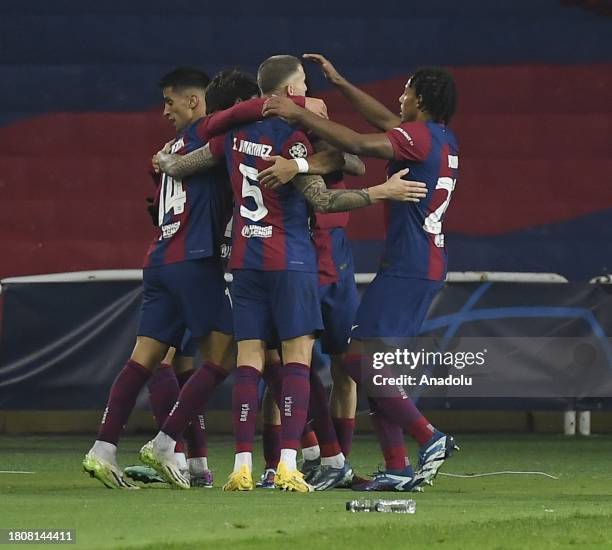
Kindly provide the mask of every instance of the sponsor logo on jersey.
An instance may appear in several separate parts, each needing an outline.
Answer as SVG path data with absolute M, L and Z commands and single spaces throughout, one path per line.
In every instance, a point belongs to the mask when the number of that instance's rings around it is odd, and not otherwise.
M 300 142 L 295 142 L 289 149 L 289 153 L 292 158 L 303 158 L 307 157 L 307 149 L 304 144 Z
M 242 229 L 241 235 L 246 238 L 272 238 L 272 226 L 245 225 Z
M 248 155 L 260 157 L 265 158 L 269 157 L 272 151 L 272 146 L 267 144 L 256 143 L 244 140 L 241 139 L 239 143 L 237 143 L 237 138 L 234 138 L 233 145 L 233 149 L 241 153 Z
M 404 129 L 400 127 L 397 127 L 393 129 L 396 130 L 400 132 L 408 141 L 410 145 L 410 146 L 414 146 L 414 142 L 413 139 L 408 132 L 407 133 Z
M 161 236 L 162 239 L 170 239 L 179 229 L 181 224 L 180 220 L 175 222 L 167 225 L 161 226 L 162 235 Z
M 448 167 L 452 169 L 458 169 L 458 156 L 454 155 L 448 155 Z

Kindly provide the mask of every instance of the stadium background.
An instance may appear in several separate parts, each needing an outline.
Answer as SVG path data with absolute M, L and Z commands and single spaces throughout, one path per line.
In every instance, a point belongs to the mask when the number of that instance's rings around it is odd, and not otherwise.
M 572 281 L 585 281 L 612 268 L 612 195 L 610 188 L 612 137 L 612 19 L 604 12 L 553 0 L 500 2 L 435 0 L 419 5 L 378 1 L 375 14 L 370 4 L 265 2 L 255 10 L 251 2 L 214 3 L 142 1 L 93 3 L 33 0 L 26 5 L 11 0 L 0 5 L 0 56 L 3 72 L 0 107 L 0 209 L 1 277 L 82 270 L 139 268 L 152 233 L 143 198 L 153 191 L 147 172 L 151 154 L 173 134 L 170 125 L 162 119 L 158 77 L 178 64 L 196 64 L 213 74 L 221 68 L 235 66 L 254 72 L 263 58 L 276 53 L 322 52 L 345 74 L 394 109 L 408 73 L 421 64 L 443 64 L 451 69 L 457 80 L 460 97 L 458 113 L 452 125 L 461 143 L 461 176 L 445 223 L 450 270 L 558 272 Z M 359 272 L 375 271 L 383 228 L 381 207 L 354 216 L 349 229 Z M 326 99 L 332 118 L 366 132 L 368 126 L 347 109 L 347 104 L 311 68 L 309 72 L 313 93 Z M 359 185 L 379 182 L 385 166 L 381 162 L 367 161 L 368 173 Z

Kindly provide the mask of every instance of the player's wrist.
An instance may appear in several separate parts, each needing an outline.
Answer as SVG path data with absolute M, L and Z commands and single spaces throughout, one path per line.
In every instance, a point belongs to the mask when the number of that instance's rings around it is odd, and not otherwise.
M 308 161 L 304 158 L 294 158 L 296 159 L 291 159 L 296 163 L 297 167 L 297 170 L 299 174 L 303 174 L 308 173 L 310 168 L 309 165 Z
M 339 74 L 336 74 L 332 80 L 332 84 L 339 87 L 345 86 L 349 83 L 348 82 L 345 77 Z
M 378 202 L 387 198 L 385 192 L 384 185 L 377 185 L 366 189 L 370 198 L 371 203 Z

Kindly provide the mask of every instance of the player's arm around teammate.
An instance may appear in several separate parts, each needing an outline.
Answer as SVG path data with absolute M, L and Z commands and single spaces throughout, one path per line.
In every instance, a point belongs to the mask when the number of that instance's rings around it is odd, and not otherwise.
M 382 200 L 389 200 L 417 202 L 426 196 L 426 185 L 420 182 L 403 180 L 402 177 L 408 173 L 408 169 L 401 170 L 383 183 L 369 188 L 359 189 L 343 189 L 331 190 L 327 188 L 323 179 L 318 175 L 310 174 L 310 163 L 318 155 L 313 155 L 310 162 L 305 159 L 293 159 L 299 173 L 292 181 L 316 211 L 325 213 L 347 211 L 368 206 Z M 219 162 L 212 154 L 208 144 L 187 155 L 177 155 L 162 153 L 158 153 L 156 161 L 162 171 L 172 177 L 182 178 L 199 171 L 208 169 Z M 327 158 L 326 152 L 317 153 Z

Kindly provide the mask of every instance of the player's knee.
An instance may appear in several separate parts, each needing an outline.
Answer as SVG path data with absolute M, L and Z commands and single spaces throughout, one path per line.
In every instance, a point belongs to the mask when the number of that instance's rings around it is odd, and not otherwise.
M 153 370 L 160 364 L 166 355 L 170 346 L 167 344 L 160 342 L 149 337 L 138 336 L 131 358 L 132 360 L 149 369 Z
M 282 342 L 282 355 L 284 364 L 293 363 L 298 363 L 303 365 L 310 366 L 311 362 L 313 345 L 314 345 L 314 335 L 306 335 L 286 340 Z
M 208 361 L 222 368 L 224 371 L 229 372 L 235 364 L 236 356 L 236 347 L 232 336 L 221 332 L 213 331 L 200 343 L 200 350 L 203 361 Z
M 186 356 L 175 355 L 174 357 L 173 366 L 176 373 L 183 373 L 188 372 L 194 369 L 195 365 L 194 364 L 194 357 Z

